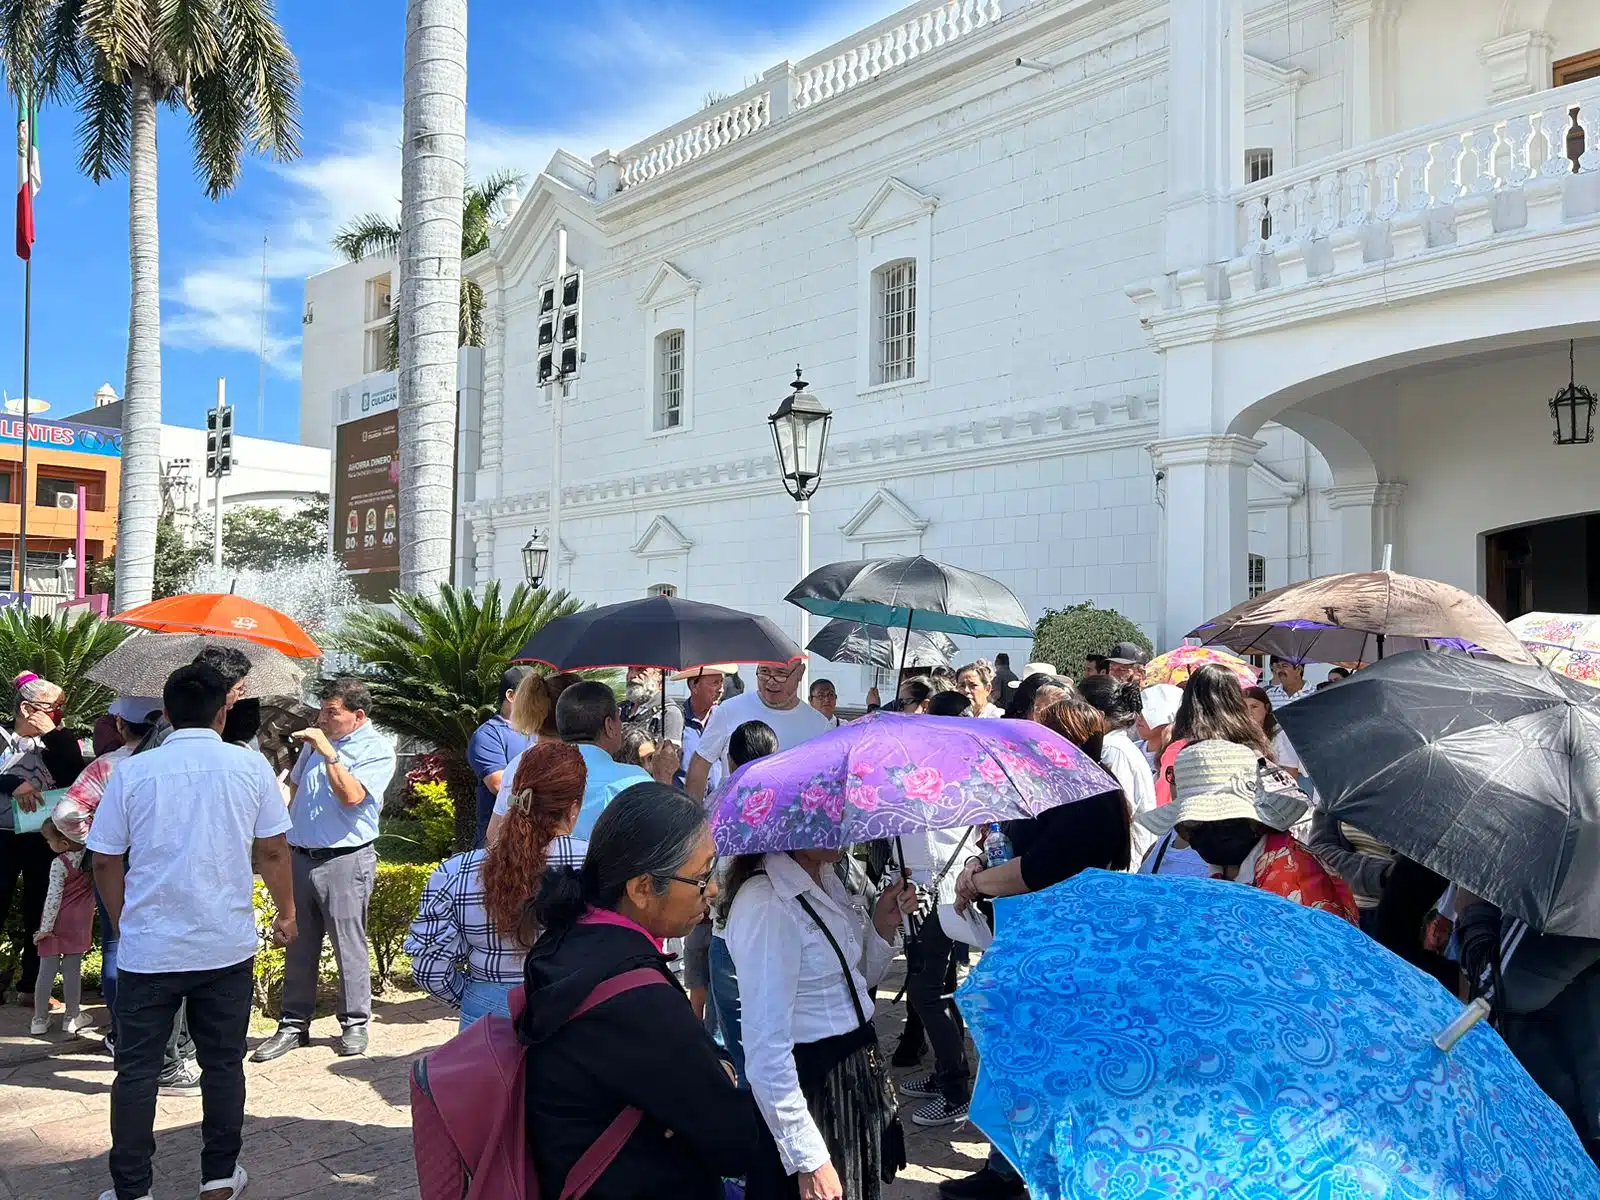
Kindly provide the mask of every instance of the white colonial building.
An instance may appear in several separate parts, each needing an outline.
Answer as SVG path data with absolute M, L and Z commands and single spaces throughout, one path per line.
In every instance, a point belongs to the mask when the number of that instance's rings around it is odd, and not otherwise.
M 1388 544 L 1396 567 L 1480 590 L 1506 609 L 1600 607 L 1600 445 L 1555 446 L 1547 399 L 1567 384 L 1570 345 L 1580 380 L 1600 389 L 1600 4 L 1581 0 L 926 0 L 801 61 L 778 63 L 742 92 L 621 152 L 555 156 L 488 252 L 465 264 L 490 299 L 479 457 L 461 491 L 475 552 L 467 582 L 522 576 L 520 547 L 560 509 L 559 583 L 593 602 L 615 602 L 659 587 L 796 621 L 780 600 L 797 573 L 797 522 L 779 482 L 767 423 L 797 365 L 834 416 L 826 476 L 814 501 L 811 561 L 919 552 L 1000 577 L 1033 613 L 1086 599 L 1121 610 L 1165 645 L 1248 593 L 1321 572 L 1374 567 Z M 584 275 L 584 366 L 563 407 L 559 497 L 552 497 L 553 407 L 536 377 L 538 285 L 554 273 L 558 230 Z M 832 668 L 848 695 L 858 676 Z

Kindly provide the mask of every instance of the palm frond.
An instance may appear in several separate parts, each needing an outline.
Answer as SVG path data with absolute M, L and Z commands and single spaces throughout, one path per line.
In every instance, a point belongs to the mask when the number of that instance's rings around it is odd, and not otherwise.
M 277 21 L 271 0 L 219 0 L 233 43 L 232 50 L 241 78 L 251 83 L 246 94 L 253 119 L 250 135 L 256 153 L 268 153 L 283 162 L 299 154 L 298 92 L 300 81 L 297 62 Z
M 165 0 L 156 6 L 152 32 L 152 43 L 162 48 L 165 57 L 170 60 L 172 77 L 177 86 L 192 95 L 198 80 L 216 72 L 222 64 L 224 45 L 221 35 L 224 28 L 215 0 Z M 200 102 L 194 99 L 197 110 Z
M 98 183 L 125 172 L 129 167 L 132 123 L 132 85 L 127 79 L 115 80 L 97 72 L 80 87 L 78 105 L 81 117 L 77 129 L 80 149 L 79 169 L 92 180 Z
M 12 95 L 20 95 L 23 90 L 37 91 L 37 61 L 49 15 L 50 5 L 47 0 L 0 0 L 0 64 Z
M 62 687 L 66 694 L 66 723 L 83 728 L 103 713 L 114 693 L 83 678 L 86 671 L 134 632 L 132 628 L 86 614 L 56 614 L 52 616 L 29 614 L 17 608 L 0 609 L 0 677 L 10 679 L 24 671 L 32 671 Z
M 147 19 L 151 7 L 143 0 L 86 0 L 82 9 L 80 31 L 81 37 L 93 46 L 113 77 L 121 79 L 132 66 L 148 63 L 151 57 L 151 29 Z
M 481 347 L 485 344 L 483 317 L 485 301 L 481 288 L 472 280 L 463 279 L 460 286 L 459 309 L 459 345 Z
M 92 47 L 78 35 L 86 0 L 58 0 L 51 9 L 48 22 L 42 33 L 42 42 L 36 52 L 37 66 L 37 83 L 42 99 L 57 99 L 71 91 L 81 92 L 91 81 L 93 54 Z
M 246 89 L 238 77 L 238 63 L 230 61 L 208 72 L 195 76 L 188 86 L 186 101 L 191 113 L 190 130 L 196 172 L 209 198 L 215 200 L 233 188 L 240 174 L 242 154 L 251 120 Z
M 331 240 L 331 247 L 351 262 L 374 255 L 392 256 L 398 253 L 400 237 L 399 224 L 370 211 L 343 225 Z
M 525 180 L 524 174 L 513 170 L 502 170 L 491 174 L 482 180 L 468 185 L 463 195 L 462 254 L 466 258 L 488 249 L 490 232 L 497 224 L 497 209 L 507 193 L 521 186 Z

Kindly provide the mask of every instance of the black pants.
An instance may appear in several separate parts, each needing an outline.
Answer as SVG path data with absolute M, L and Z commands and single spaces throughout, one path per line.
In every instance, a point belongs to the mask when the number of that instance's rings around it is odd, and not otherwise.
M 20 974 L 16 990 L 28 994 L 35 990 L 39 972 L 39 958 L 33 939 L 40 926 L 48 885 L 49 869 L 55 855 L 39 833 L 16 834 L 9 831 L 0 831 L 0 924 L 9 913 L 19 873 L 22 881 L 22 906 L 24 929 Z M 9 798 L 0 796 L 0 803 L 9 803 Z
M 188 1026 L 202 1071 L 201 1182 L 227 1179 L 233 1175 L 241 1145 L 246 1093 L 243 1065 L 253 990 L 253 959 L 218 970 L 145 974 L 121 970 L 118 981 L 116 1071 L 111 1097 L 111 1132 L 110 1171 L 118 1200 L 137 1200 L 150 1192 L 158 1079 L 180 1004 L 186 1002 Z
M 970 1097 L 971 1075 L 965 1051 L 964 1032 L 955 1015 L 953 1002 L 944 998 L 952 981 L 948 977 L 953 967 L 956 946 L 943 931 L 935 911 L 923 921 L 918 936 L 920 947 L 916 971 L 907 981 L 906 989 L 909 1006 L 919 1018 L 933 1052 L 935 1081 L 946 1100 L 955 1105 L 966 1104 Z

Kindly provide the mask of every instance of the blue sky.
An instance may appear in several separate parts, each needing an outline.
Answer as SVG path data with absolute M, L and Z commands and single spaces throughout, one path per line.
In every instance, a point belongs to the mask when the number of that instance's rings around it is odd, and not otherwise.
M 257 433 L 262 237 L 268 238 L 267 371 L 262 433 L 293 440 L 298 423 L 299 323 L 303 278 L 336 262 L 326 242 L 343 221 L 368 210 L 398 213 L 403 4 L 396 0 L 278 0 L 278 14 L 302 69 L 302 157 L 288 165 L 249 159 L 236 191 L 216 204 L 206 200 L 193 173 L 182 115 L 163 111 L 159 128 L 164 420 L 196 426 L 214 400 L 215 378 L 225 375 L 243 434 Z M 479 174 L 507 166 L 535 175 L 559 146 L 586 157 L 606 147 L 621 148 L 694 112 L 707 90 L 737 91 L 762 70 L 786 58 L 800 58 L 893 11 L 893 0 L 601 0 L 571 6 L 538 0 L 471 0 L 469 38 L 469 170 Z M 104 381 L 122 391 L 126 346 L 128 284 L 126 179 L 95 186 L 77 173 L 76 116 L 70 109 L 45 109 L 39 123 L 43 186 L 36 203 L 31 391 L 58 417 L 88 406 Z M 0 271 L 0 385 L 11 398 L 21 395 L 22 262 L 9 255 Z

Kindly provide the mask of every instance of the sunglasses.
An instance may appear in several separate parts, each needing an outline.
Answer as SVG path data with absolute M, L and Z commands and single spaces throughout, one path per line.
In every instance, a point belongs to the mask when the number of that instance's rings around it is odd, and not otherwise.
M 715 878 L 716 872 L 716 866 L 714 865 L 702 875 L 695 877 L 686 877 L 674 874 L 666 875 L 662 878 L 696 887 L 703 898 Z

